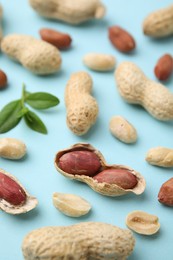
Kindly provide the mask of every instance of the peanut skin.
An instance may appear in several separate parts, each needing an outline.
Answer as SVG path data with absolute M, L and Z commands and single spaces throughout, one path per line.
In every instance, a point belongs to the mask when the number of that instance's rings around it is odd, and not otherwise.
M 168 206 L 173 206 L 173 178 L 170 179 L 163 184 L 160 189 L 158 196 L 158 200 L 159 202 Z
M 118 227 L 109 224 L 96 222 L 83 222 L 75 225 L 63 227 L 44 227 L 33 231 L 28 234 L 24 239 L 22 245 L 22 249 L 23 255 L 25 260 L 54 260 L 52 259 L 60 260 L 64 259 L 69 260 L 90 260 L 88 259 L 97 260 L 126 260 L 128 256 L 132 253 L 135 244 L 135 240 L 130 230 L 124 230 Z
M 100 19 L 104 16 L 105 12 L 105 8 L 103 4 L 98 0 L 72 0 L 74 1 L 68 0 L 63 1 L 61 0 L 29 0 L 30 4 L 41 16 L 52 19 L 63 21 L 67 23 L 74 24 L 79 24 L 88 20 L 93 19 Z
M 173 34 L 173 5 L 171 5 L 167 7 L 153 12 L 146 17 L 143 23 L 143 30 L 144 34 L 149 36 L 158 38 L 161 37 L 165 37 Z
M 145 108 L 152 116 L 159 120 L 168 121 L 173 119 L 173 94 L 165 87 L 161 84 L 148 79 L 140 69 L 136 65 L 131 62 L 122 62 L 119 66 L 115 72 L 115 77 L 119 93 L 128 103 L 135 104 L 139 104 Z
M 56 72 L 60 69 L 61 63 L 61 57 L 59 52 L 57 48 L 46 42 L 41 40 L 38 40 L 31 36 L 23 35 L 13 34 L 7 36 L 3 38 L 1 45 L 1 48 L 3 52 L 11 58 L 18 61 L 27 69 L 36 74 L 44 75 L 51 74 Z
M 101 167 L 101 164 L 99 159 L 95 153 L 88 151 L 71 151 L 73 152 L 66 153 L 60 157 L 59 162 L 59 167 L 64 171 L 70 174 L 84 175 L 89 176 L 93 176 L 98 172 Z
M 94 176 L 93 179 L 100 183 L 104 183 L 103 182 L 111 184 L 115 184 L 124 189 L 132 189 L 136 186 L 138 181 L 137 180 L 136 176 L 131 173 L 131 172 L 126 169 L 111 169 L 111 168 L 103 171 Z
M 92 84 L 92 80 L 89 74 L 85 72 L 79 72 L 72 74 L 68 82 L 65 91 L 65 101 L 67 113 L 66 120 L 68 126 L 73 133 L 77 135 L 83 135 L 88 132 L 90 128 L 95 122 L 97 118 L 98 112 L 98 105 L 95 99 L 91 96 Z

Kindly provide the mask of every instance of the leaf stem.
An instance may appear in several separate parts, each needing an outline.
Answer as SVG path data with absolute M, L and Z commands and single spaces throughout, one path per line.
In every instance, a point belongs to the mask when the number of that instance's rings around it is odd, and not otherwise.
M 22 88 L 22 92 L 21 103 L 23 108 L 25 108 L 25 85 L 23 82 Z

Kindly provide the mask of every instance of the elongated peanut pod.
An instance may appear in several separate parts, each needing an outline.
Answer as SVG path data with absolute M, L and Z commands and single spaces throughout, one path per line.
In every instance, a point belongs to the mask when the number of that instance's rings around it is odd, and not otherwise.
M 106 8 L 105 7 L 99 0 L 72 0 L 74 1 L 68 0 L 63 1 L 61 0 L 29 0 L 30 4 L 41 16 L 52 19 L 59 20 L 72 24 L 79 24 L 88 20 L 93 19 L 100 19 L 104 16 Z
M 89 74 L 85 72 L 78 72 L 73 74 L 67 84 L 65 91 L 65 101 L 67 112 L 67 116 L 66 118 L 67 124 L 71 131 L 77 135 L 82 135 L 86 133 L 95 122 L 97 118 L 98 112 L 98 105 L 95 99 L 91 96 L 92 84 L 92 80 Z
M 58 260 L 62 259 L 66 259 L 85 260 L 92 259 L 107 260 L 105 259 L 114 260 L 125 260 L 132 252 L 135 244 L 135 240 L 132 234 L 129 230 L 119 228 L 119 227 L 104 223 L 94 222 L 84 222 L 78 224 L 62 227 L 45 227 L 35 230 L 31 232 L 25 237 L 23 241 L 22 246 L 23 255 L 25 260 L 44 259 L 49 260 L 54 259 Z
M 132 104 L 139 104 L 145 108 L 152 116 L 159 120 L 168 121 L 173 119 L 173 95 L 164 85 L 155 82 L 147 78 L 144 74 L 141 69 L 139 69 L 136 65 L 131 62 L 122 62 L 119 66 L 115 72 L 115 77 L 117 85 L 118 90 L 121 96 L 128 102 Z
M 173 167 L 173 149 L 168 148 L 164 147 L 154 147 L 156 148 L 152 148 L 147 152 L 146 159 L 147 162 L 153 165 L 155 165 L 163 167 Z
M 154 12 L 153 12 L 146 17 L 143 23 L 143 30 L 146 35 L 154 37 L 163 37 L 168 36 L 173 34 L 173 5 L 172 5 L 162 9 L 158 10 Z
M 1 45 L 2 51 L 6 54 L 11 58 L 18 61 L 26 68 L 32 72 L 36 74 L 44 75 L 53 73 L 57 72 L 60 68 L 61 62 L 61 58 L 60 53 L 57 48 L 46 42 L 41 40 L 38 40 L 31 36 L 23 35 L 13 34 L 7 36 L 3 38 Z

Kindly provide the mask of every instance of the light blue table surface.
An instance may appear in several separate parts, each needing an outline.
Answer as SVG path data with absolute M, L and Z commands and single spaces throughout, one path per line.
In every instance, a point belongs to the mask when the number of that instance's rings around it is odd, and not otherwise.
M 28 129 L 23 121 L 15 128 L 9 132 L 1 135 L 1 137 L 13 137 L 23 140 L 27 146 L 27 156 L 21 161 L 12 161 L 0 158 L 0 167 L 16 176 L 31 194 L 38 198 L 39 204 L 36 208 L 28 213 L 14 216 L 1 211 L 0 232 L 0 260 L 19 260 L 23 259 L 21 248 L 22 241 L 25 235 L 32 230 L 44 226 L 69 225 L 85 221 L 95 221 L 104 222 L 126 228 L 125 221 L 126 215 L 133 210 L 142 210 L 158 216 L 161 224 L 160 231 L 154 236 L 144 236 L 134 233 L 136 244 L 133 254 L 128 258 L 132 260 L 173 260 L 173 209 L 162 205 L 158 202 L 157 197 L 161 185 L 173 175 L 172 169 L 167 169 L 151 166 L 145 160 L 146 153 L 151 147 L 162 146 L 173 148 L 173 122 L 165 123 L 152 118 L 143 108 L 128 104 L 122 100 L 117 90 L 113 72 L 101 73 L 88 70 L 82 63 L 82 57 L 89 52 L 109 53 L 115 56 L 117 65 L 126 60 L 136 63 L 150 79 L 156 80 L 153 69 L 158 58 L 165 53 L 173 53 L 173 37 L 160 40 L 153 40 L 143 35 L 142 28 L 143 19 L 152 11 L 171 4 L 171 0 L 157 1 L 159 0 L 145 1 L 132 0 L 128 1 L 124 0 L 118 1 L 102 0 L 108 9 L 105 18 L 100 21 L 89 22 L 79 26 L 72 26 L 64 23 L 43 19 L 34 12 L 27 1 L 17 0 L 13 1 L 1 0 L 4 10 L 4 17 L 3 26 L 5 35 L 11 33 L 28 34 L 39 38 L 38 30 L 46 27 L 69 33 L 73 38 L 72 48 L 66 51 L 61 52 L 63 62 L 60 72 L 55 75 L 44 77 L 34 75 L 1 53 L 0 60 L 0 68 L 7 73 L 9 81 L 8 88 L 0 92 L 0 109 L 7 103 L 20 97 L 23 82 L 25 83 L 28 91 L 35 92 L 42 91 L 51 93 L 59 97 L 60 105 L 49 110 L 36 112 L 48 127 L 48 135 L 43 135 Z M 88 142 L 101 151 L 109 164 L 123 164 L 131 167 L 138 171 L 145 177 L 147 185 L 144 193 L 140 196 L 130 195 L 114 198 L 103 196 L 95 192 L 85 184 L 67 179 L 58 173 L 54 166 L 54 159 L 56 152 L 78 142 Z M 93 94 L 99 105 L 99 115 L 96 123 L 85 136 L 77 137 L 66 127 L 66 113 L 64 101 L 64 90 L 71 73 L 83 70 L 89 72 L 93 79 Z M 52 204 L 52 192 L 72 193 L 81 196 L 90 202 L 93 210 L 86 216 L 79 218 L 70 218 L 59 212 Z M 132 145 L 124 144 L 113 137 L 109 131 L 109 120 L 114 115 L 122 115 L 134 125 L 138 133 L 138 141 Z M 108 27 L 117 24 L 131 32 L 137 43 L 136 51 L 129 55 L 118 52 L 110 43 L 108 37 Z M 173 92 L 173 76 L 169 81 L 164 84 Z

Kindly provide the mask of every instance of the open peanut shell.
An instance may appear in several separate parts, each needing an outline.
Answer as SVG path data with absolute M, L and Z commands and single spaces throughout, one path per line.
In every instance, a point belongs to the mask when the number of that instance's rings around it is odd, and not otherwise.
M 85 143 L 77 143 L 66 149 L 60 151 L 56 154 L 54 163 L 57 170 L 59 172 L 66 177 L 70 179 L 77 180 L 83 182 L 87 184 L 95 191 L 103 195 L 110 196 L 119 196 L 131 193 L 138 195 L 144 192 L 146 184 L 144 178 L 141 174 L 134 170 L 129 167 L 122 165 L 107 165 L 105 160 L 103 156 L 100 151 L 96 150 L 92 145 Z M 137 182 L 136 186 L 132 189 L 124 189 L 121 187 L 115 184 L 111 184 L 104 182 L 100 183 L 96 180 L 91 177 L 85 175 L 73 174 L 68 173 L 62 170 L 59 165 L 59 161 L 62 155 L 66 153 L 72 152 L 73 151 L 88 151 L 92 152 L 97 155 L 100 161 L 101 166 L 99 172 L 100 172 L 107 169 L 123 169 L 128 171 L 135 176 L 136 176 Z
M 6 213 L 13 214 L 20 214 L 25 213 L 33 209 L 37 206 L 38 202 L 38 201 L 35 197 L 31 196 L 23 186 L 18 180 L 18 179 L 11 174 L 7 172 L 2 169 L 0 169 L 0 173 L 1 173 L 7 176 L 12 180 L 16 182 L 21 188 L 25 192 L 26 198 L 23 204 L 19 205 L 15 205 L 11 203 L 10 203 L 6 200 L 1 197 L 0 198 L 0 209 L 6 212 Z

